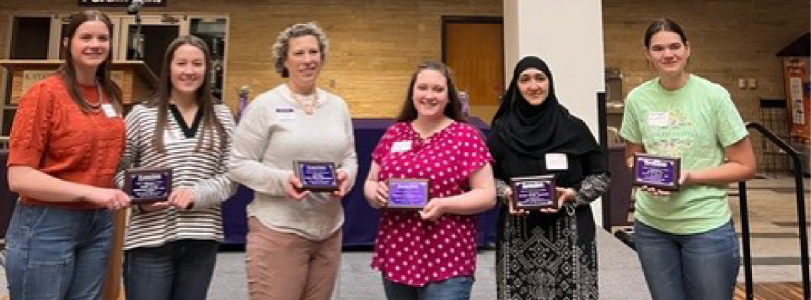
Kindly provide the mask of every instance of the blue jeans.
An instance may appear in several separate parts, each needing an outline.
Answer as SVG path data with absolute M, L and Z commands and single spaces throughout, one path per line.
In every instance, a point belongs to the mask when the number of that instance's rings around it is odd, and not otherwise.
M 465 277 L 454 277 L 440 282 L 428 284 L 422 287 L 414 287 L 393 282 L 383 277 L 384 290 L 388 300 L 466 300 L 470 299 L 471 290 L 474 281 L 472 277 L 463 276 Z
M 141 247 L 125 251 L 124 276 L 126 299 L 131 300 L 179 300 L 183 299 L 196 300 L 201 300 L 206 298 L 216 262 L 216 258 L 219 242 L 211 240 L 181 240 L 167 243 L 158 247 Z
M 17 204 L 6 236 L 7 244 L 6 272 L 11 299 L 37 300 L 42 299 L 100 299 L 107 268 L 113 228 L 111 212 L 105 209 L 76 210 L 42 206 L 32 206 Z
M 714 300 L 727 300 L 732 299 L 738 273 L 740 260 L 738 240 L 732 222 L 703 233 L 688 235 L 678 235 L 666 233 L 637 221 L 634 226 L 636 247 L 643 269 L 647 284 L 654 300 L 682 300 L 691 299 Z

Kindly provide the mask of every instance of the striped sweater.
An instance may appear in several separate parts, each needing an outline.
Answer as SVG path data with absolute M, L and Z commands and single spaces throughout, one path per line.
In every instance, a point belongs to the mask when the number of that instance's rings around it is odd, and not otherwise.
M 193 137 L 187 138 L 171 110 L 167 112 L 167 128 L 164 133 L 164 153 L 158 152 L 152 143 L 157 119 L 157 108 L 151 108 L 138 104 L 126 117 L 126 146 L 116 178 L 117 186 L 123 186 L 123 170 L 134 168 L 171 168 L 173 172 L 173 188 L 183 187 L 190 189 L 194 197 L 194 205 L 192 209 L 184 211 L 171 208 L 153 212 L 139 211 L 136 206 L 132 211 L 127 230 L 124 245 L 125 250 L 141 247 L 157 247 L 171 241 L 186 239 L 222 241 L 223 237 L 221 210 L 221 203 L 236 192 L 236 184 L 227 178 L 226 169 L 231 143 L 231 136 L 235 127 L 233 118 L 228 108 L 222 104 L 214 106 L 218 118 L 223 124 L 228 137 L 225 150 L 219 149 L 219 138 L 215 132 L 206 134 L 201 123 Z M 205 140 L 200 151 L 194 151 L 198 137 L 205 133 Z M 214 150 L 208 150 L 209 140 L 214 138 Z

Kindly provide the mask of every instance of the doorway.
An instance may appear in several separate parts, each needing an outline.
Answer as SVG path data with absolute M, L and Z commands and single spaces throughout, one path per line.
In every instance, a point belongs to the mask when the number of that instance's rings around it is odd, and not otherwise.
M 442 61 L 451 68 L 458 89 L 467 95 L 470 116 L 478 118 L 489 123 L 498 108 L 499 98 L 504 93 L 504 56 L 503 17 L 442 16 Z

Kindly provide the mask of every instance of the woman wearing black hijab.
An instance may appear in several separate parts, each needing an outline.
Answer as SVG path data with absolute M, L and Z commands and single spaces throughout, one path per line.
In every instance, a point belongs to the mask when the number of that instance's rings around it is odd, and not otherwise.
M 493 120 L 488 146 L 495 160 L 494 172 L 497 179 L 499 196 L 509 200 L 513 195 L 507 183 L 514 177 L 554 174 L 560 206 L 533 211 L 517 209 L 511 203 L 500 212 L 497 253 L 497 283 L 499 299 L 598 299 L 595 225 L 589 204 L 606 190 L 609 180 L 605 156 L 586 125 L 559 103 L 554 91 L 552 74 L 545 62 L 533 55 L 522 59 L 515 68 L 512 81 Z

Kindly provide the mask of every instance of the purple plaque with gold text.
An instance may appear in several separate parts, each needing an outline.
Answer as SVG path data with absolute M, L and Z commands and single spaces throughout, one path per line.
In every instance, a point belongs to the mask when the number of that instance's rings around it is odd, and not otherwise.
M 555 186 L 556 188 L 554 176 L 550 175 L 544 175 L 542 176 L 532 176 L 511 178 L 511 182 L 512 192 L 515 208 L 527 210 L 535 210 L 543 208 L 558 208 Z
M 429 181 L 426 179 L 389 179 L 388 182 L 389 195 L 387 207 L 390 209 L 413 210 L 418 210 L 423 208 L 428 202 L 429 198 L 428 187 Z
M 665 190 L 674 191 L 679 189 L 680 165 L 680 159 L 678 158 L 649 155 L 641 153 L 637 153 L 634 157 L 634 185 L 639 186 L 646 186 Z

